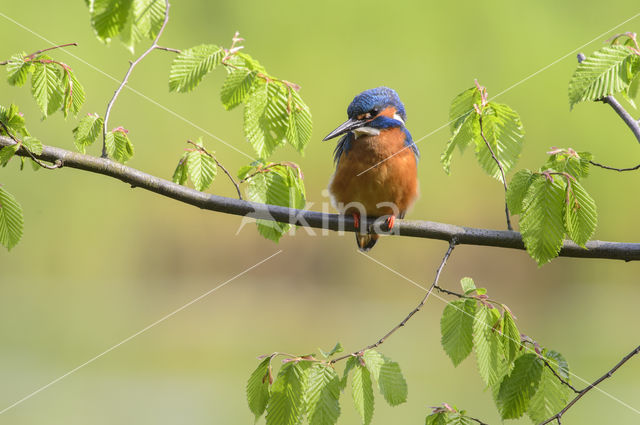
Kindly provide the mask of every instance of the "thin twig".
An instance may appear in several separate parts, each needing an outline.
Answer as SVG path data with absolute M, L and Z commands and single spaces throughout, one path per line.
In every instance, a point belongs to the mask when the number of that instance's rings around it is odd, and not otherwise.
M 456 241 L 454 237 L 450 242 L 447 250 L 441 262 L 436 271 L 434 281 L 421 301 L 403 320 L 388 332 L 384 336 L 374 343 L 369 345 L 358 351 L 338 357 L 330 361 L 329 364 L 333 364 L 337 362 L 359 354 L 367 350 L 375 348 L 382 344 L 394 333 L 400 328 L 405 326 L 408 321 L 423 307 L 438 282 L 442 270 L 456 245 Z
M 554 375 L 561 383 L 570 388 L 573 392 L 577 394 L 581 392 L 578 390 L 573 386 L 566 380 L 560 376 L 548 361 L 545 357 L 540 354 L 538 356 L 543 362 L 545 366 L 549 368 Z
M 620 172 L 631 171 L 637 170 L 640 169 L 640 164 L 637 165 L 633 167 L 625 168 L 617 168 L 609 166 L 604 165 L 590 160 L 589 163 L 593 165 L 604 169 L 616 171 Z
M 199 145 L 189 139 L 187 142 L 193 145 L 197 149 L 204 153 L 208 156 L 214 160 L 218 167 L 220 167 L 223 171 L 228 177 L 235 187 L 239 198 L 241 200 L 243 199 L 239 185 L 232 176 L 226 168 L 218 161 L 216 157 L 207 151 L 203 146 Z
M 37 158 L 34 155 L 30 150 L 23 145 L 21 141 L 16 138 L 10 131 L 8 127 L 0 119 L 0 124 L 9 137 L 18 145 L 18 149 L 23 148 L 31 158 L 34 162 L 43 168 L 53 170 L 51 169 L 56 169 L 62 167 L 62 162 L 57 159 L 53 165 L 49 165 L 42 162 Z
M 130 62 L 130 66 L 118 88 L 117 88 L 107 106 L 103 123 L 103 139 L 102 158 L 107 158 L 108 156 L 106 145 L 106 139 L 109 117 L 114 103 L 126 84 L 135 66 L 145 58 L 149 53 L 158 48 L 158 42 L 169 20 L 169 9 L 170 7 L 169 0 L 165 0 L 166 7 L 165 8 L 165 14 L 163 23 L 154 40 L 150 47 L 144 52 L 134 61 Z
M 74 42 L 72 43 L 68 43 L 60 45 L 54 46 L 36 51 L 26 56 L 26 58 L 28 58 L 32 59 L 39 54 L 43 53 L 44 52 L 56 49 L 61 48 L 72 46 L 78 46 L 78 43 Z M 7 60 L 5 61 L 0 62 L 0 65 L 6 65 L 10 62 Z
M 591 384 L 582 390 L 578 392 L 578 395 L 567 404 L 563 409 L 553 416 L 540 424 L 541 425 L 545 425 L 553 421 L 560 423 L 562 416 L 577 402 L 592 389 L 606 379 L 611 377 L 616 371 L 630 359 L 634 356 L 640 353 L 640 346 L 638 346 L 628 354 L 619 362 L 612 368 L 607 372 Z
M 488 425 L 488 424 L 484 422 L 479 419 L 465 415 L 462 416 L 468 419 L 472 420 L 476 422 L 480 425 Z
M 480 134 L 490 152 L 491 156 L 498 166 L 502 179 L 506 196 L 506 194 L 508 189 L 506 181 L 506 177 L 501 163 L 496 156 L 491 146 L 485 136 L 483 131 L 482 118 L 480 114 L 479 121 Z M 513 231 L 510 218 L 510 213 L 505 198 L 505 212 L 508 231 Z
M 156 46 L 157 51 L 158 50 L 160 50 L 176 53 L 178 54 L 181 53 L 181 50 L 167 47 L 161 46 Z
M 79 153 L 51 146 L 44 145 L 42 154 L 34 154 L 38 159 L 50 162 L 61 161 L 65 168 L 73 168 L 118 179 L 128 184 L 199 208 L 222 213 L 293 224 L 300 227 L 352 232 L 356 231 L 353 218 L 340 215 L 264 204 L 204 193 L 143 172 L 137 169 L 110 160 Z M 433 239 L 447 241 L 456 238 L 457 245 L 466 245 L 489 246 L 521 250 L 525 248 L 520 232 L 467 227 L 451 224 L 420 220 L 396 220 L 394 227 L 394 235 Z M 614 259 L 628 261 L 640 261 L 640 243 L 631 243 L 593 240 L 586 243 L 586 249 L 570 241 L 564 241 L 559 256 L 564 257 Z M 14 145 L 14 142 L 8 137 L 0 136 L 0 146 Z M 20 149 L 15 153 L 22 156 L 28 156 L 27 152 Z M 362 219 L 364 225 L 369 225 L 371 221 Z M 499 251 L 494 251 L 495 255 L 504 255 Z

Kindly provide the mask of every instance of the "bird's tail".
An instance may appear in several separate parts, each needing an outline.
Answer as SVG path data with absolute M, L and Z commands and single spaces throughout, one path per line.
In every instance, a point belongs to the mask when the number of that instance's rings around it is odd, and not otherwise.
M 361 251 L 365 252 L 370 250 L 376 243 L 379 237 L 379 234 L 363 234 L 356 232 L 355 234 L 358 247 Z

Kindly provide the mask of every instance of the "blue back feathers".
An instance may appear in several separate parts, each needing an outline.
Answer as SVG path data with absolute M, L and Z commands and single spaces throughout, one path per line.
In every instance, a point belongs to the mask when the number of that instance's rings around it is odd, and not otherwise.
M 385 87 L 379 87 L 364 91 L 356 96 L 348 107 L 347 111 L 348 117 L 354 119 L 373 110 L 381 111 L 389 106 L 393 106 L 401 118 L 406 122 L 406 112 L 404 106 L 396 92 L 392 89 Z M 378 116 L 367 124 L 367 126 L 382 130 L 390 128 L 400 127 L 403 131 L 405 135 L 405 145 L 411 148 L 417 160 L 420 154 L 418 148 L 413 142 L 411 135 L 402 122 L 386 116 Z M 349 151 L 353 142 L 355 141 L 355 137 L 352 132 L 348 132 L 339 140 L 334 152 L 334 160 L 337 164 L 342 154 Z

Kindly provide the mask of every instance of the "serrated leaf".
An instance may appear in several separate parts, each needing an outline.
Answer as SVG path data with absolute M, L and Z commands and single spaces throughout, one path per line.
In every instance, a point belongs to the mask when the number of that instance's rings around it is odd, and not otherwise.
M 287 97 L 286 90 L 281 83 L 274 82 L 266 83 L 261 80 L 256 80 L 250 90 L 248 98 L 245 103 L 244 116 L 244 128 L 245 136 L 260 158 L 266 158 L 271 155 L 276 148 L 286 142 L 286 133 L 289 119 L 287 109 Z
M 324 351 L 320 349 L 320 351 L 325 358 L 328 358 L 336 354 L 340 353 L 344 351 L 344 349 L 340 342 L 337 342 L 335 346 L 328 352 L 324 352 Z
M 85 100 L 85 92 L 83 87 L 80 83 L 75 75 L 72 71 L 64 72 L 64 74 L 62 85 L 64 88 L 63 111 L 66 118 L 70 110 L 76 117 L 79 112 Z
M 82 153 L 86 153 L 86 148 L 95 142 L 101 133 L 103 125 L 103 119 L 97 114 L 88 114 L 80 120 L 79 124 L 73 131 L 76 148 Z
M 425 421 L 425 425 L 446 425 L 450 424 L 449 413 L 450 412 L 436 412 L 438 413 L 433 413 L 427 416 Z
M 34 65 L 32 79 L 32 95 L 43 113 L 44 118 L 53 113 L 61 107 L 63 100 L 62 81 L 59 70 L 55 64 L 35 62 Z M 39 59 L 49 60 L 49 58 L 43 55 Z
M 15 104 L 11 104 L 8 109 L 0 105 L 0 119 L 9 129 L 15 133 L 18 133 L 24 136 L 28 136 L 29 134 L 25 127 L 25 120 L 23 116 L 19 113 L 18 108 Z M 0 134 L 4 134 L 6 133 L 4 128 L 0 126 Z
M 625 67 L 627 60 L 634 54 L 629 48 L 621 45 L 615 45 L 611 46 L 606 46 L 596 51 L 579 64 L 569 84 L 569 101 L 571 109 L 576 104 L 583 101 L 595 100 L 624 91 L 628 88 L 629 82 Z
M 565 202 L 565 191 L 566 183 L 562 176 L 553 176 L 553 182 L 546 178 L 538 178 L 532 183 L 526 204 L 520 219 L 520 227 L 525 247 L 533 259 L 540 265 L 544 264 L 557 256 L 562 246 L 564 233 L 564 220 L 563 213 Z
M 184 185 L 188 179 L 188 175 L 187 160 L 189 153 L 185 153 L 180 159 L 172 177 L 172 181 L 177 184 Z
M 238 69 L 232 71 L 227 77 L 224 82 L 220 94 L 222 103 L 226 110 L 230 110 L 242 103 L 247 99 L 250 90 L 257 75 L 257 71 L 244 69 Z
M 538 388 L 535 394 L 530 400 L 527 414 L 534 423 L 540 423 L 559 412 L 566 404 L 571 394 L 571 390 L 559 381 L 555 375 L 546 367 L 544 367 Z M 563 379 L 568 379 L 568 367 L 565 359 L 561 354 L 554 351 L 550 351 L 544 354 L 550 364 Z
M 496 158 L 501 164 L 505 175 L 514 166 L 520 155 L 523 146 L 524 130 L 518 114 L 507 105 L 489 102 L 483 111 L 482 120 L 482 129 L 487 142 L 481 137 L 474 137 L 476 157 L 482 169 L 493 177 L 502 181 L 502 177 L 498 165 L 492 156 L 487 144 L 488 143 Z
M 340 380 L 337 374 L 333 368 L 319 363 L 317 363 L 310 367 L 307 376 L 306 405 L 307 403 L 307 417 L 309 425 L 332 425 L 336 423 L 340 413 L 339 399 L 340 393 Z
M 495 317 L 488 307 L 481 305 L 477 310 L 474 318 L 473 327 L 473 344 L 477 362 L 478 371 L 483 380 L 488 386 L 492 386 L 497 383 L 500 376 L 502 368 L 500 360 L 501 344 L 498 333 L 493 328 L 496 322 Z
M 463 124 L 470 115 L 475 115 L 474 104 L 479 105 L 481 104 L 481 93 L 475 86 L 464 91 L 455 97 L 451 103 L 449 112 L 450 128 L 451 133 L 454 134 L 459 127 Z
M 8 163 L 14 156 L 18 149 L 19 145 L 19 144 L 15 143 L 15 144 L 7 146 L 0 148 L 0 166 L 5 167 Z
M 276 379 L 271 388 L 271 395 L 266 408 L 266 425 L 297 425 L 301 420 L 305 410 L 304 390 L 306 386 L 306 369 L 310 367 L 310 363 L 305 361 L 295 362 L 291 361 L 283 365 L 278 374 Z
M 451 138 L 447 144 L 445 150 L 441 155 L 440 160 L 446 173 L 450 175 L 450 166 L 453 153 L 457 146 L 461 152 L 476 139 L 480 137 L 479 117 L 474 111 L 473 114 L 467 114 L 464 120 L 454 131 Z
M 186 162 L 189 176 L 197 191 L 204 191 L 211 185 L 217 174 L 217 166 L 213 158 L 212 158 L 205 153 L 197 150 L 188 153 Z
M 129 9 L 129 11 L 125 26 L 121 29 L 120 36 L 124 45 L 133 53 L 135 44 L 145 39 L 154 39 L 163 24 L 165 12 L 165 0 L 133 0 L 132 5 Z
M 465 300 L 458 300 L 448 303 L 443 312 L 441 320 L 441 343 L 445 352 L 450 357 L 455 367 L 459 364 L 471 353 L 473 346 L 473 327 L 476 308 L 476 301 L 471 299 Z
M 578 181 L 572 181 L 566 186 L 567 193 L 566 202 L 564 206 L 564 222 L 567 233 L 572 240 L 581 247 L 585 247 L 586 242 L 591 238 L 595 230 L 597 223 L 597 214 L 595 202 Z
M 460 283 L 464 293 L 468 294 L 476 290 L 477 289 L 475 284 L 472 278 L 468 277 L 466 277 L 461 279 Z
M 527 410 L 530 400 L 536 392 L 541 379 L 543 364 L 534 353 L 527 353 L 517 358 L 512 371 L 501 383 L 497 400 L 502 419 L 515 419 L 521 417 Z
M 363 425 L 369 425 L 371 422 L 374 410 L 374 397 L 371 376 L 369 370 L 361 365 L 354 358 L 354 362 L 352 378 L 352 396 L 356 410 L 359 414 L 362 421 Z
M 248 181 L 247 192 L 247 196 L 250 201 L 299 209 L 304 208 L 305 202 L 304 186 L 302 180 L 291 172 L 288 167 L 279 165 L 269 167 L 266 170 L 255 175 Z M 266 238 L 277 242 L 283 234 L 289 230 L 290 226 L 289 224 L 272 221 L 262 220 L 258 220 L 257 224 L 259 233 Z
M 271 361 L 271 357 L 267 357 L 261 362 L 251 375 L 247 383 L 246 390 L 247 400 L 249 408 L 254 415 L 256 421 L 261 417 L 265 410 L 270 396 L 269 384 L 270 384 L 268 375 Z
M 127 134 L 127 131 L 120 127 L 111 131 L 106 134 L 105 143 L 108 155 L 113 159 L 119 162 L 124 163 L 130 159 L 134 154 L 134 148 Z
M 42 154 L 43 150 L 43 146 L 42 142 L 35 138 L 30 136 L 27 136 L 22 139 L 22 145 L 32 153 L 37 155 Z
M 298 93 L 289 87 L 290 101 L 290 113 L 288 117 L 288 123 L 286 137 L 288 141 L 299 153 L 303 153 L 305 147 L 311 139 L 312 129 L 312 119 L 310 111 L 307 105 L 302 100 Z
M 502 343 L 505 353 L 505 357 L 508 362 L 513 362 L 516 358 L 519 352 L 521 345 L 520 333 L 515 323 L 511 314 L 508 310 L 505 310 L 503 318 L 503 334 L 502 332 L 503 339 Z
M 105 43 L 109 43 L 111 39 L 120 33 L 126 24 L 133 1 L 134 0 L 94 0 L 89 3 L 91 18 L 91 23 L 98 38 Z
M 517 172 L 512 178 L 508 186 L 508 189 L 506 193 L 506 202 L 511 213 L 515 215 L 522 213 L 523 203 L 524 200 L 527 195 L 529 188 L 534 179 L 534 174 L 529 169 L 524 169 Z
M 8 81 L 10 85 L 21 87 L 25 84 L 27 80 L 28 74 L 32 66 L 30 62 L 26 62 L 24 58 L 28 55 L 24 52 L 14 55 L 7 61 L 6 67 L 8 75 Z
M 188 92 L 194 89 L 208 73 L 212 71 L 222 60 L 225 54 L 224 50 L 218 46 L 203 44 L 183 51 L 177 55 L 172 64 L 170 69 L 169 82 L 169 90 L 183 93 Z
M 363 358 L 365 365 L 376 381 L 379 389 L 384 398 L 392 407 L 400 404 L 406 402 L 407 394 L 408 391 L 406 382 L 402 374 L 398 363 L 393 361 L 374 350 L 366 350 L 363 354 Z
M 21 239 L 23 232 L 24 221 L 22 208 L 13 195 L 0 186 L 0 242 L 7 250 L 11 250 Z

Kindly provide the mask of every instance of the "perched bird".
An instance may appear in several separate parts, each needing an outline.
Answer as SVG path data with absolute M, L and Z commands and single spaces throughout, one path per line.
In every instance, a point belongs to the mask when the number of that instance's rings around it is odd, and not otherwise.
M 348 120 L 326 136 L 323 140 L 328 140 L 342 135 L 335 149 L 334 159 L 336 164 L 336 170 L 329 185 L 332 203 L 343 214 L 353 216 L 356 228 L 356 240 L 360 250 L 368 251 L 377 243 L 378 235 L 369 233 L 369 229 L 360 229 L 360 218 L 363 214 L 367 217 L 374 218 L 387 216 L 385 223 L 388 230 L 392 230 L 396 216 L 402 218 L 418 196 L 417 165 L 419 151 L 405 125 L 406 117 L 404 106 L 396 92 L 388 87 L 379 87 L 362 92 L 355 97 L 347 109 Z

